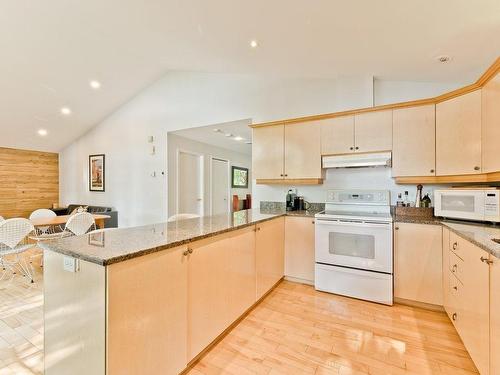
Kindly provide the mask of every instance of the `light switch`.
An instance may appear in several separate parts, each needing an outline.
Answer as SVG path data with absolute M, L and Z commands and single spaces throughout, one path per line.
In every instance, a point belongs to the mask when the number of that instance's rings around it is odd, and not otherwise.
M 76 273 L 79 269 L 79 260 L 75 258 L 68 256 L 63 256 L 63 267 L 64 271 Z

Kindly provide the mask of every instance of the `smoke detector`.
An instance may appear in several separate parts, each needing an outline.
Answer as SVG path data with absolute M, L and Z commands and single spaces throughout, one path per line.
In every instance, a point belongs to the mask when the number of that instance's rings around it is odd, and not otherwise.
M 436 60 L 441 63 L 447 63 L 451 61 L 451 57 L 447 55 L 440 55 L 436 57 Z

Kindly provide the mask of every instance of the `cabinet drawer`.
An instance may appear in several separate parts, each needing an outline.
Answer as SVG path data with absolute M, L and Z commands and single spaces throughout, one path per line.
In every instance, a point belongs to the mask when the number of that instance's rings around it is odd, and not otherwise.
M 456 301 L 460 304 L 463 285 L 454 275 L 453 273 L 452 273 L 449 278 L 449 290 L 450 294 L 454 297 Z
M 463 283 L 463 274 L 464 270 L 463 269 L 464 267 L 463 260 L 458 257 L 453 251 L 449 251 L 449 268 L 451 272 L 459 281 Z
M 460 259 L 464 259 L 464 253 L 463 255 L 464 249 L 464 242 L 466 242 L 454 233 L 450 231 L 450 242 L 449 247 L 450 245 L 450 250 L 456 254 Z

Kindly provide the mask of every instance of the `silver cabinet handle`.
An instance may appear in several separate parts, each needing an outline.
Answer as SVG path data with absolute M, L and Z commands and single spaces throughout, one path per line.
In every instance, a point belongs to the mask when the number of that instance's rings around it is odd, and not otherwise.
M 483 262 L 488 264 L 489 265 L 493 263 L 494 262 L 488 259 L 489 258 L 482 257 L 479 259 Z
M 350 147 L 350 150 L 354 150 L 354 147 Z
M 183 252 L 183 255 L 186 256 L 189 254 L 188 250 L 187 250 Z
M 454 286 L 453 289 L 458 291 L 458 287 L 456 286 Z
M 399 227 L 397 226 L 396 225 L 395 230 L 399 230 Z
M 454 266 L 453 264 L 452 271 L 454 273 L 455 273 L 457 269 L 457 268 L 458 267 L 456 263 Z
M 457 313 L 453 313 L 452 316 L 452 320 L 455 321 L 456 321 L 458 316 L 457 317 Z
M 456 242 L 454 242 L 452 247 L 454 251 L 455 250 L 456 250 L 458 246 L 458 243 Z
M 359 146 L 358 148 L 356 145 L 355 150 L 359 150 Z
M 474 169 L 475 171 L 479 171 L 480 169 L 480 167 L 479 166 L 475 166 Z
M 315 220 L 312 220 L 312 224 L 315 224 Z
M 431 168 L 430 173 L 434 173 L 435 171 L 436 170 L 432 169 Z
M 193 249 L 189 248 L 188 249 L 188 253 L 191 254 L 193 253 Z

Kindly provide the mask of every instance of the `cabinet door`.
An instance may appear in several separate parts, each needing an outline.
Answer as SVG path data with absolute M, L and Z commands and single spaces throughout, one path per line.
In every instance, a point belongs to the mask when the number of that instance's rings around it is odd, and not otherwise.
M 392 150 L 392 110 L 387 111 L 379 111 L 355 115 L 355 152 L 367 152 L 388 151 Z
M 285 219 L 285 275 L 289 277 L 310 283 L 314 283 L 315 247 L 315 232 L 314 219 L 309 217 L 297 217 L 287 216 Z
M 178 374 L 187 366 L 187 258 L 184 254 L 185 246 L 130 259 L 107 267 L 107 307 L 108 311 L 107 326 L 107 373 L 112 374 L 128 373 L 133 374 Z
M 393 137 L 392 174 L 394 177 L 405 176 L 435 176 L 435 104 L 410 108 L 397 109 L 393 111 Z
M 192 243 L 189 248 L 193 251 L 188 260 L 188 363 L 229 326 L 230 321 L 227 309 L 227 299 L 229 288 L 227 271 L 227 251 L 219 236 Z
M 354 152 L 354 116 L 346 116 L 344 117 L 339 117 L 318 121 L 321 128 L 321 154 L 323 155 L 346 154 Z
M 500 140 L 500 74 L 498 74 L 482 88 L 482 152 L 483 172 L 487 173 L 500 171 L 500 154 L 499 150 Z
M 433 225 L 402 223 L 397 223 L 395 234 L 395 266 L 394 297 L 399 298 L 437 305 L 443 305 L 442 290 L 443 289 L 435 286 L 442 285 L 442 230 L 440 225 Z
M 449 259 L 449 251 L 450 233 L 449 229 L 443 226 L 442 229 L 442 279 L 443 301 L 443 305 L 447 313 L 450 314 L 451 308 L 451 293 L 449 289 L 450 278 Z
M 437 176 L 448 175 L 474 174 L 481 173 L 481 89 L 476 91 L 436 104 L 436 172 Z
M 257 300 L 270 290 L 284 275 L 284 217 L 261 223 L 256 226 L 256 298 Z
M 252 129 L 252 169 L 253 178 L 258 179 L 279 179 L 283 178 L 284 172 L 284 125 L 276 125 L 257 128 Z
M 289 179 L 322 178 L 320 143 L 320 126 L 316 123 L 307 123 L 290 124 L 285 126 L 285 178 Z
M 486 262 L 481 261 L 481 257 L 488 259 L 490 255 L 468 241 L 462 241 L 459 245 L 463 247 L 464 262 L 464 266 L 462 274 L 463 280 L 463 286 L 460 304 L 461 310 L 458 317 L 459 322 L 458 331 L 480 374 L 488 374 L 489 370 L 489 303 L 489 267 Z
M 491 363 L 490 374 L 495 375 L 500 375 L 500 295 L 500 259 L 490 255 L 490 260 L 494 262 L 490 267 L 490 357 Z

